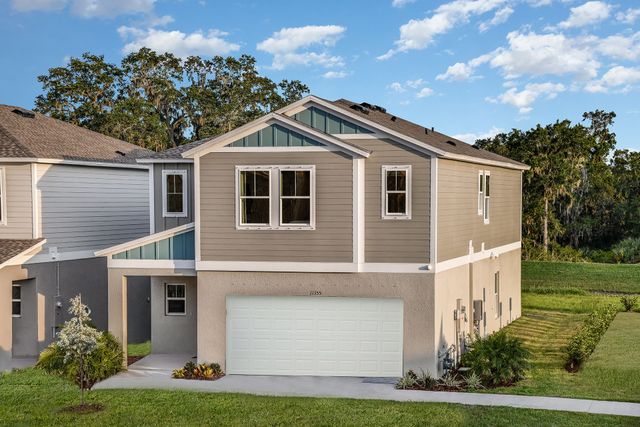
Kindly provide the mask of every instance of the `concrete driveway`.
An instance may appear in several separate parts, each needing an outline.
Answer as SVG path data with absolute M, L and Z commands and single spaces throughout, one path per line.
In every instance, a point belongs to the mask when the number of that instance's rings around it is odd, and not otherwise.
M 324 377 L 304 376 L 260 376 L 228 375 L 215 381 L 179 380 L 171 378 L 171 370 L 181 367 L 186 361 L 195 360 L 192 355 L 151 355 L 131 365 L 128 370 L 95 385 L 94 389 L 161 389 L 212 392 L 244 393 L 257 395 L 278 396 L 326 397 L 420 402 L 433 402 L 488 406 L 505 406 L 523 408 L 570 411 L 600 414 L 622 415 L 640 417 L 640 404 L 631 403 L 548 397 L 508 395 L 481 393 L 412 391 L 394 389 L 395 379 L 391 378 Z

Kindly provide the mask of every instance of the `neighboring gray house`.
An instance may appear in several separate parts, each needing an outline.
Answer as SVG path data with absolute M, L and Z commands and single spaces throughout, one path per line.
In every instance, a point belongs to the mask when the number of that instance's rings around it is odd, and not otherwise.
M 53 339 L 57 328 L 66 320 L 69 298 L 81 293 L 84 302 L 91 308 L 93 321 L 101 329 L 107 329 L 107 269 L 105 259 L 93 255 L 96 250 L 149 234 L 149 167 L 137 163 L 136 159 L 151 153 L 134 145 L 17 107 L 0 105 L 0 370 L 7 368 L 11 357 L 34 357 Z M 142 279 L 129 299 L 136 304 L 136 311 L 132 311 L 132 334 L 142 342 L 150 336 L 148 317 L 149 280 Z
M 455 361 L 463 350 L 465 336 L 475 331 L 483 335 L 499 329 L 520 316 L 521 174 L 529 167 L 392 115 L 379 106 L 342 100 L 330 101 L 310 96 L 226 134 L 140 159 L 139 164 L 152 164 L 151 235 L 97 251 L 96 255 L 107 257 L 109 273 L 109 329 L 124 343 L 130 342 L 128 296 L 137 285 L 131 281 L 141 276 L 151 277 L 152 352 L 160 353 L 190 353 L 200 361 L 217 362 L 230 374 L 297 375 L 400 376 L 404 370 L 422 368 L 433 373 L 442 373 L 444 359 Z

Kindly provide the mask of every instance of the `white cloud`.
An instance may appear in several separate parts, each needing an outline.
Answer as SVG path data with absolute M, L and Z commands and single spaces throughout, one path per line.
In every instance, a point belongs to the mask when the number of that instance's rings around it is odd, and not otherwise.
M 514 86 L 495 98 L 489 97 L 485 99 L 490 102 L 497 103 L 508 104 L 518 108 L 520 114 L 526 114 L 533 110 L 532 105 L 540 96 L 546 95 L 547 100 L 555 98 L 557 94 L 566 90 L 564 84 L 547 82 L 545 83 L 528 83 L 523 90 L 519 91 Z
M 172 16 L 168 15 L 163 15 L 165 16 L 156 17 L 156 16 L 148 18 L 148 27 L 165 26 L 174 22 L 174 18 Z
M 559 23 L 558 27 L 566 29 L 571 28 L 581 27 L 602 21 L 608 17 L 611 11 L 611 7 L 609 4 L 602 1 L 589 1 L 581 5 L 570 9 L 570 15 L 568 19 Z
M 507 21 L 509 17 L 513 14 L 514 10 L 510 7 L 506 7 L 502 8 L 497 11 L 496 12 L 491 20 L 483 22 L 479 25 L 479 32 L 485 32 L 490 28 L 497 25 L 501 24 Z
M 399 82 L 393 82 L 387 86 L 387 88 L 397 93 L 401 93 L 405 92 L 410 89 L 414 89 L 414 90 L 418 89 L 427 83 L 421 78 L 413 80 L 407 80 L 403 83 Z
M 436 80 L 455 81 L 460 81 L 469 80 L 473 78 L 474 68 L 469 65 L 464 63 L 459 62 L 450 66 L 449 66 L 446 72 L 442 74 L 436 75 Z
M 633 24 L 639 17 L 640 19 L 640 8 L 634 9 L 630 8 L 623 12 L 618 12 L 616 15 L 616 20 L 626 24 Z
M 419 20 L 413 19 L 400 27 L 400 38 L 394 42 L 395 46 L 384 54 L 377 57 L 380 60 L 385 60 L 390 58 L 400 52 L 405 52 L 411 50 L 419 50 L 424 49 L 431 44 L 436 36 L 446 33 L 456 26 L 467 23 L 471 17 L 481 15 L 496 9 L 506 2 L 506 0 L 454 0 L 454 1 L 440 5 L 432 16 Z
M 156 0 L 12 0 L 12 5 L 13 9 L 21 12 L 30 11 L 42 11 L 61 10 L 69 6 L 72 14 L 85 18 L 92 18 L 97 17 L 112 18 L 121 15 L 144 13 L 152 13 Z
M 476 133 L 472 132 L 454 135 L 452 137 L 470 144 L 473 144 L 479 139 L 493 138 L 498 134 L 503 132 L 503 129 L 499 128 L 493 125 L 488 131 L 484 132 Z
M 434 92 L 433 89 L 426 87 L 422 88 L 416 95 L 417 98 L 423 98 L 431 96 Z
M 322 77 L 329 79 L 338 79 L 346 77 L 349 74 L 345 71 L 328 71 L 322 75 L 324 76 Z
M 292 65 L 318 65 L 326 67 L 335 67 L 345 65 L 342 57 L 329 54 L 326 50 L 330 47 L 334 46 L 337 41 L 345 32 L 347 28 L 336 25 L 316 26 L 311 25 L 303 27 L 284 28 L 277 32 L 273 33 L 271 37 L 257 44 L 257 49 L 272 54 L 273 58 L 272 69 L 283 69 Z M 320 47 L 321 52 L 309 50 L 314 47 Z
M 626 36 L 617 35 L 611 36 L 601 39 L 594 37 L 589 39 L 592 43 L 596 51 L 601 54 L 616 59 L 634 61 L 640 58 L 640 32 Z
M 392 0 L 392 7 L 400 8 L 405 6 L 406 5 L 412 3 L 413 3 L 417 0 Z
M 159 53 L 170 52 L 180 57 L 185 57 L 191 55 L 209 56 L 220 55 L 225 55 L 238 50 L 241 45 L 230 42 L 224 39 L 227 33 L 217 30 L 210 30 L 206 33 L 199 31 L 187 34 L 177 30 L 169 31 L 158 30 L 153 28 L 144 29 L 122 26 L 118 28 L 118 33 L 125 39 L 130 40 L 122 49 L 123 53 L 128 53 L 136 51 L 144 47 L 149 48 Z
M 622 66 L 615 66 L 608 70 L 600 79 L 588 83 L 585 87 L 586 91 L 594 93 L 604 93 L 608 92 L 612 89 L 619 89 L 622 85 L 622 90 L 625 91 L 629 90 L 633 85 L 640 82 L 640 68 L 633 68 Z
M 547 6 L 552 4 L 552 0 L 527 0 L 527 3 L 532 7 L 538 7 Z
M 407 80 L 404 84 L 410 88 L 415 89 L 425 84 L 425 81 L 421 78 L 413 80 Z
M 388 84 L 388 88 L 393 91 L 399 93 L 405 92 L 406 90 L 400 82 L 392 82 L 389 86 Z

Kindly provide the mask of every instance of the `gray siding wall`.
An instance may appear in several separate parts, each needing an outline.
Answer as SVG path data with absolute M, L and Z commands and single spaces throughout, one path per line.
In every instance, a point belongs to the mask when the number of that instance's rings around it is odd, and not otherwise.
M 152 317 L 151 328 L 151 347 L 153 353 L 196 353 L 197 347 L 197 288 L 195 278 L 179 277 L 151 277 L 151 284 Z M 165 283 L 186 283 L 186 315 L 165 315 Z
M 153 165 L 154 191 L 154 224 L 155 228 L 154 232 L 159 232 L 185 224 L 190 223 L 194 221 L 194 200 L 193 193 L 194 189 L 193 178 L 193 163 L 158 163 Z M 187 170 L 187 217 L 163 217 L 162 173 L 163 170 Z
M 6 188 L 4 190 L 6 194 L 6 216 L 7 220 L 6 225 L 0 225 L 0 238 L 9 239 L 30 239 L 33 235 L 33 212 L 32 207 L 31 164 L 0 164 L 0 167 L 4 168 Z
M 430 157 L 426 155 L 391 141 L 371 139 L 373 140 L 357 140 L 355 144 L 373 152 L 365 161 L 365 262 L 424 263 L 429 262 L 430 230 L 430 190 L 431 172 Z M 412 212 L 411 220 L 396 220 L 382 219 L 382 165 L 412 165 L 412 184 L 411 182 Z
M 337 152 L 311 152 L 265 153 L 218 152 L 206 154 L 200 160 L 201 256 L 204 261 L 282 261 L 353 262 L 353 237 L 352 233 L 353 203 L 353 162 L 351 158 Z M 316 230 L 237 230 L 235 214 L 235 165 L 316 165 Z
M 58 248 L 58 252 L 67 252 L 97 250 L 137 238 L 149 234 L 149 183 L 147 170 L 115 168 L 57 165 L 38 165 L 38 186 L 41 207 L 42 223 L 42 234 L 47 240 L 43 253 L 48 252 L 47 248 L 54 246 Z
M 483 242 L 487 249 L 520 241 L 521 209 L 521 171 L 449 160 L 439 159 L 438 164 L 438 262 L 469 254 L 469 241 L 473 242 L 474 251 L 480 251 Z M 478 214 L 478 172 L 481 170 L 491 171 L 491 179 L 490 224 L 484 224 L 483 216 Z

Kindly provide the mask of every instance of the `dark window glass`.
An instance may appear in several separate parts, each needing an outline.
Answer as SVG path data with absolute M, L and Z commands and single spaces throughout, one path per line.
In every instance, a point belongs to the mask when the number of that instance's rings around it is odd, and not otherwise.
M 406 187 L 406 171 L 387 171 L 387 191 L 405 191 Z
M 282 220 L 283 224 L 310 224 L 310 214 L 311 210 L 310 205 L 312 201 L 308 198 L 291 198 L 282 200 L 282 213 L 283 217 Z
M 183 213 L 183 175 L 179 174 L 168 174 L 166 177 L 166 195 L 167 199 L 166 204 L 167 213 Z
M 310 179 L 311 171 L 302 171 L 281 171 L 281 195 L 284 197 L 293 197 L 297 196 L 302 197 L 310 196 Z
M 245 198 L 241 200 L 242 208 L 242 223 L 247 224 L 269 224 L 269 199 Z
M 167 313 L 181 314 L 186 312 L 185 305 L 185 300 L 168 300 L 167 303 Z
M 281 186 L 282 196 L 295 196 L 296 178 L 295 171 L 281 171 Z
M 185 286 L 181 285 L 167 285 L 167 297 L 172 298 L 184 298 L 185 296 Z
M 406 213 L 406 193 L 388 193 L 387 196 L 388 199 L 387 208 L 389 214 L 402 214 Z
M 490 196 L 490 175 L 486 175 L 485 194 L 486 197 Z
M 12 286 L 12 299 L 16 299 L 17 300 L 21 299 L 21 287 L 19 286 Z
M 311 177 L 311 171 L 307 170 L 298 170 L 294 171 L 281 171 L 281 186 L 282 208 L 281 217 L 282 224 L 311 224 L 311 201 L 310 197 Z
M 12 315 L 16 316 L 20 316 L 21 314 L 21 302 L 12 302 Z
M 269 196 L 269 171 L 241 171 L 241 196 L 253 196 L 262 197 Z

